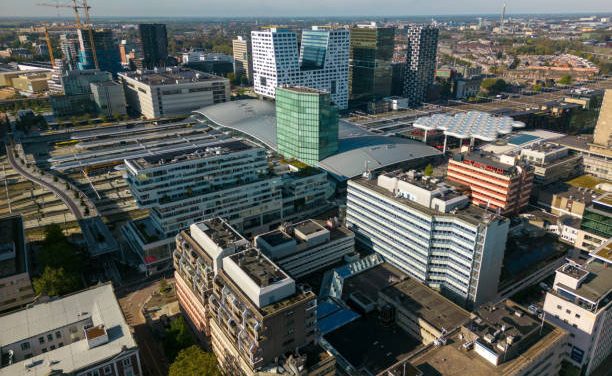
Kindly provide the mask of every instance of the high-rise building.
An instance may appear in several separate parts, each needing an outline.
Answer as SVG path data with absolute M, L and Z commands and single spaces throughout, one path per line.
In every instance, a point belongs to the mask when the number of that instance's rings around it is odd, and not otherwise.
M 191 225 L 188 231 L 181 232 L 176 239 L 176 249 L 173 256 L 179 301 L 189 319 L 202 334 L 208 334 L 221 368 L 228 374 L 249 376 L 259 374 L 326 376 L 335 374 L 335 358 L 315 342 L 317 335 L 317 301 L 314 292 L 299 285 L 276 264 L 258 250 L 253 248 L 224 221 L 217 218 Z
M 168 57 L 168 41 L 166 28 L 166 24 L 138 24 L 139 31 L 142 65 L 144 69 L 152 69 L 158 67 L 162 68 L 166 66 L 166 62 Z
M 547 293 L 544 305 L 544 312 L 547 319 L 571 333 L 570 346 L 567 351 L 571 363 L 583 369 L 583 374 L 588 376 L 600 366 L 612 351 L 612 261 L 611 256 L 612 244 L 609 239 L 598 251 L 591 254 L 595 257 L 583 265 L 570 262 L 557 269 L 552 290 Z
M 237 78 L 243 76 L 251 83 L 253 76 L 253 64 L 251 44 L 249 40 L 240 36 L 232 41 L 233 48 L 234 68 L 234 72 Z
M 508 160 L 511 164 L 496 160 L 493 156 L 475 153 L 471 153 L 466 155 L 460 154 L 449 160 L 447 174 L 448 180 L 469 186 L 471 191 L 471 199 L 473 204 L 486 207 L 493 210 L 499 210 L 502 215 L 518 213 L 528 205 L 533 186 L 534 174 L 533 167 L 512 158 Z
M 60 48 L 62 52 L 64 60 L 69 69 L 77 69 L 79 58 L 79 52 L 80 48 L 79 39 L 73 35 L 62 34 L 60 37 Z
M 105 82 L 91 83 L 90 85 L 93 99 L 95 103 L 99 114 L 103 116 L 111 117 L 119 115 L 124 115 L 127 113 L 125 95 L 123 85 L 114 81 L 103 81 Z
M 368 25 L 361 25 L 351 28 L 350 34 L 350 54 L 349 87 L 351 105 L 357 105 L 391 96 L 393 71 L 392 73 L 392 65 L 394 50 L 395 28 L 387 27 L 377 27 L 375 23 Z
M 410 106 L 418 106 L 425 100 L 429 89 L 433 83 L 435 74 L 438 38 L 439 28 L 432 26 L 424 26 L 417 25 L 408 27 L 408 43 L 404 83 L 404 91 L 403 96 L 407 98 Z
M 331 102 L 331 97 L 329 93 L 314 89 L 303 87 L 277 87 L 276 93 L 277 144 L 279 153 L 288 158 L 295 158 L 314 167 L 323 159 L 335 153 L 338 148 L 338 116 L 337 109 Z
M 605 91 L 597 123 L 594 132 L 594 136 L 593 143 L 589 145 L 591 150 L 608 156 L 612 156 L 612 88 Z M 607 172 L 612 169 L 612 163 L 609 161 L 607 167 L 609 167 Z
M 326 29 L 313 26 L 311 30 L 303 30 L 301 43 L 298 44 L 297 35 L 294 31 L 272 28 L 261 31 L 251 31 L 251 41 L 253 57 L 253 71 L 254 89 L 257 94 L 270 98 L 275 98 L 276 88 L 289 85 L 307 87 L 324 91 L 330 93 L 333 103 L 340 109 L 346 109 L 348 105 L 348 70 L 350 37 L 347 29 Z
M 509 220 L 488 211 L 470 205 L 468 197 L 445 184 L 425 177 L 414 171 L 396 172 L 380 175 L 375 181 L 368 176 L 348 181 L 346 224 L 355 233 L 356 239 L 361 245 L 378 253 L 387 261 L 409 275 L 437 290 L 447 297 L 464 306 L 480 305 L 496 296 L 509 225 Z
M 115 42 L 112 30 L 108 29 L 100 29 L 94 30 L 78 29 L 78 37 L 80 46 L 78 68 L 82 70 L 92 69 L 96 68 L 94 58 L 91 47 L 91 37 L 95 47 L 95 57 L 98 63 L 98 69 L 116 74 L 122 70 L 118 46 Z

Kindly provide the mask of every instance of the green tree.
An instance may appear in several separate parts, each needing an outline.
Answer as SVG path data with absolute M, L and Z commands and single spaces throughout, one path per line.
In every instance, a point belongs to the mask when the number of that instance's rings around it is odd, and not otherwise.
M 170 365 L 169 376 L 221 376 L 222 374 L 219 369 L 215 356 L 211 353 L 205 352 L 198 347 L 194 345 L 180 351 L 174 362 Z
M 194 344 L 194 340 L 186 323 L 183 317 L 181 316 L 170 324 L 170 327 L 165 332 L 163 342 L 164 351 L 169 360 L 173 361 L 177 356 L 180 351 Z
M 558 83 L 564 85 L 568 85 L 572 83 L 573 79 L 571 75 L 569 74 L 567 74 L 563 76 L 558 80 Z
M 57 296 L 66 294 L 78 290 L 81 285 L 77 274 L 72 273 L 68 273 L 62 268 L 54 268 L 47 266 L 41 276 L 34 279 L 33 286 L 35 293 L 38 295 Z
M 425 176 L 429 176 L 433 175 L 434 169 L 432 165 L 433 164 L 429 164 L 425 167 L 424 172 Z
M 68 240 L 64 234 L 60 226 L 56 224 L 52 224 L 45 228 L 45 238 L 38 256 L 38 263 L 44 268 L 49 267 L 53 269 L 58 269 L 63 268 L 67 274 L 79 275 L 83 264 L 83 256 Z
M 497 94 L 505 90 L 508 84 L 502 79 L 492 78 L 488 78 L 483 80 L 481 84 L 481 88 L 483 92 L 487 93 L 488 95 L 492 95 Z
M 537 92 L 541 92 L 542 90 L 542 85 L 540 84 L 534 84 L 532 88 L 533 91 Z

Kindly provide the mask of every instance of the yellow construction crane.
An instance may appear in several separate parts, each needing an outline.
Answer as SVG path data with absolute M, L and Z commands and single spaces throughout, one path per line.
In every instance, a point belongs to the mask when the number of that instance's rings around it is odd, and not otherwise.
M 86 0 L 82 0 L 81 4 L 76 0 L 72 0 L 72 4 L 46 3 L 40 3 L 36 5 L 40 6 L 53 7 L 57 9 L 62 8 L 69 8 L 73 10 L 76 24 L 76 28 L 81 30 L 82 32 L 87 31 L 89 38 L 89 42 L 92 53 L 92 57 L 94 61 L 95 68 L 99 70 L 99 67 L 93 34 L 93 26 L 90 22 L 89 9 L 91 9 Z M 81 21 L 80 9 L 83 9 L 85 14 L 86 23 L 84 25 Z M 52 46 L 47 31 L 45 34 L 48 46 Z M 54 60 L 52 57 L 51 62 L 54 66 Z

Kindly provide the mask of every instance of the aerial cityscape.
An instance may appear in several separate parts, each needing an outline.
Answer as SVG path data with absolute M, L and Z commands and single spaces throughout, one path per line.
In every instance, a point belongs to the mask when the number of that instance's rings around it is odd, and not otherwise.
M 0 15 L 0 376 L 564 376 L 612 376 L 612 4 L 602 0 L 566 1 L 448 2 L 314 0 L 306 2 L 228 0 L 224 2 L 178 0 L 173 2 L 69 0 L 47 2 L 1 0 Z

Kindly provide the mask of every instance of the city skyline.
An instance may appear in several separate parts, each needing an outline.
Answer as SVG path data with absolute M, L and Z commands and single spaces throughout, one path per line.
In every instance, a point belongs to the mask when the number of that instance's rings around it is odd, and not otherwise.
M 306 4 L 293 4 L 276 0 L 268 0 L 251 3 L 241 0 L 229 0 L 217 5 L 212 2 L 201 2 L 193 0 L 182 0 L 177 2 L 156 4 L 152 6 L 143 7 L 143 1 L 136 1 L 127 3 L 116 0 L 111 0 L 91 5 L 95 6 L 94 16 L 102 17 L 113 16 L 138 17 L 299 17 L 334 16 L 368 16 L 381 17 L 393 15 L 412 16 L 436 16 L 494 14 L 501 12 L 504 1 L 483 3 L 472 0 L 459 3 L 447 0 L 424 3 L 417 1 L 384 0 L 373 5 L 371 1 L 361 0 L 351 1 L 349 8 L 347 0 L 338 0 L 331 2 L 320 0 L 314 0 Z M 551 13 L 576 13 L 575 2 L 567 0 L 557 1 L 548 0 L 535 2 L 521 0 L 507 3 L 506 14 Z M 32 4 L 14 0 L 4 0 L 0 6 L 0 13 L 7 17 L 32 17 Z M 589 0 L 581 3 L 579 13 L 608 13 L 612 11 L 605 0 Z M 56 17 L 59 12 L 51 7 L 47 9 L 36 7 L 35 15 L 39 17 Z M 66 11 L 59 11 L 61 17 L 71 15 Z

